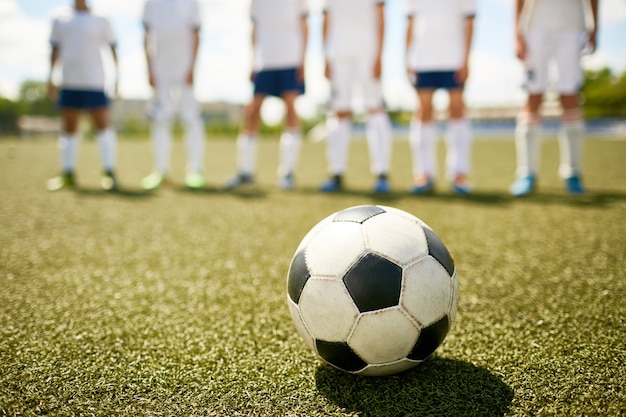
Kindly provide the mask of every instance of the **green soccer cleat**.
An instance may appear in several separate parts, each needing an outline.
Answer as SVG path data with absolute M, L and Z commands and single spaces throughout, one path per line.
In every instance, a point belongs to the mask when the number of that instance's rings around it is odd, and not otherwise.
M 108 191 L 114 191 L 118 190 L 118 184 L 114 174 L 113 171 L 105 171 L 100 181 L 101 186 L 103 190 Z
M 206 183 L 204 175 L 200 172 L 190 172 L 186 174 L 184 181 L 185 185 L 190 189 L 200 189 L 205 187 Z
M 56 191 L 60 190 L 64 188 L 74 188 L 76 185 L 74 175 L 72 172 L 66 172 L 58 176 L 52 178 L 47 181 L 47 189 L 50 191 Z
M 155 171 L 141 180 L 141 185 L 144 190 L 150 191 L 155 190 L 161 187 L 165 183 L 167 178 L 165 174 Z

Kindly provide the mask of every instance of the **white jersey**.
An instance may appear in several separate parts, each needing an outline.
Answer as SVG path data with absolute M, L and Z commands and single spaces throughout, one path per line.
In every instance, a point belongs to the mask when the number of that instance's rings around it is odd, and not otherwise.
M 201 24 L 199 6 L 197 0 L 146 0 L 143 15 L 143 24 L 150 34 L 150 47 L 154 49 L 154 65 L 157 76 L 162 76 L 172 80 L 182 80 L 191 68 L 193 57 L 193 33 L 201 29 Z
M 522 26 L 529 30 L 538 30 L 550 32 L 584 31 L 586 26 L 585 19 L 585 6 L 582 0 L 531 0 L 525 2 L 522 17 Z
M 413 31 L 407 57 L 409 67 L 416 71 L 447 71 L 456 70 L 462 66 L 465 50 L 465 22 L 468 17 L 473 17 L 476 12 L 475 0 L 406 0 L 406 11 L 408 16 L 413 19 Z
M 110 23 L 105 17 L 96 15 L 89 11 L 78 11 L 74 9 L 67 9 L 54 19 L 50 39 L 52 46 L 59 49 L 59 55 L 62 65 L 62 88 L 93 90 L 103 90 L 105 82 L 104 70 L 101 53 L 101 48 L 107 45 L 114 47 L 116 43 L 116 39 Z
M 376 10 L 377 5 L 384 4 L 384 0 L 323 0 L 323 11 L 329 15 L 330 23 L 327 42 L 327 57 L 331 59 L 335 58 L 358 57 L 369 57 L 373 55 L 378 45 L 378 18 Z
M 301 26 L 301 19 L 307 16 L 308 10 L 305 0 L 252 0 L 251 9 L 251 16 L 255 29 L 254 70 L 258 71 L 268 69 L 278 69 L 298 67 L 302 61 L 305 46 Z

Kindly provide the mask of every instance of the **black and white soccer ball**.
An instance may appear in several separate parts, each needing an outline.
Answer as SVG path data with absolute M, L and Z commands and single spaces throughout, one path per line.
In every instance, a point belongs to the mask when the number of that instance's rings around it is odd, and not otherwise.
M 303 239 L 292 258 L 288 274 L 287 288 L 289 309 L 297 330 L 308 346 L 323 359 L 335 367 L 353 374 L 378 376 L 395 374 L 413 367 L 423 361 L 437 349 L 447 335 L 457 310 L 459 290 L 454 262 L 447 249 L 431 228 L 418 218 L 404 211 L 390 207 L 369 205 L 352 207 L 333 214 L 319 222 Z

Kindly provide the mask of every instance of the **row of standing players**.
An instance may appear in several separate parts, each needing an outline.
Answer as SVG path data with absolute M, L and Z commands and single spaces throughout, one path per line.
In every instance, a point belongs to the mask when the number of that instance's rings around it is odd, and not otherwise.
M 530 194 L 536 188 L 541 132 L 541 103 L 548 84 L 548 65 L 553 60 L 558 68 L 559 78 L 557 86 L 562 107 L 562 130 L 559 136 L 561 155 L 559 173 L 569 193 L 579 194 L 584 192 L 580 173 L 584 135 L 584 121 L 578 93 L 582 80 L 580 61 L 582 38 L 590 52 L 595 51 L 598 0 L 590 0 L 591 8 L 585 8 L 583 0 L 516 0 L 515 15 L 516 52 L 526 69 L 527 104 L 518 117 L 516 131 L 517 177 L 510 190 L 515 197 Z M 410 192 L 415 194 L 433 193 L 437 170 L 435 153 L 438 134 L 433 115 L 432 98 L 437 89 L 446 89 L 450 97 L 446 137 L 447 148 L 445 170 L 453 191 L 464 196 L 472 191 L 468 178 L 472 137 L 471 125 L 464 115 L 463 88 L 469 74 L 469 62 L 476 12 L 475 0 L 420 1 L 406 0 L 407 29 L 406 40 L 406 67 L 420 103 L 410 126 L 409 137 L 414 179 Z M 366 111 L 366 132 L 375 192 L 388 193 L 392 133 L 390 121 L 384 107 L 381 85 L 382 53 L 385 30 L 384 0 L 324 0 L 323 5 L 323 36 L 326 62 L 325 75 L 330 81 L 332 114 L 326 122 L 328 134 L 327 154 L 329 177 L 319 189 L 327 193 L 343 189 L 352 124 L 352 88 L 360 87 Z M 156 190 L 166 182 L 169 169 L 172 124 L 176 114 L 172 92 L 178 90 L 179 115 L 184 125 L 188 159 L 185 183 L 190 189 L 206 186 L 202 166 L 204 147 L 204 127 L 193 89 L 201 23 L 197 0 L 147 0 L 144 7 L 145 47 L 150 83 L 154 90 L 154 101 L 150 113 L 155 170 L 140 182 L 145 190 Z M 229 189 L 254 182 L 261 105 L 267 96 L 280 97 L 286 105 L 285 128 L 280 138 L 278 171 L 281 188 L 292 189 L 301 146 L 300 122 L 295 109 L 295 101 L 304 91 L 304 59 L 308 36 L 308 11 L 306 0 L 252 0 L 250 12 L 253 24 L 253 98 L 246 108 L 242 129 L 237 139 L 237 174 L 226 184 Z M 54 20 L 50 41 L 52 46 L 49 89 L 50 96 L 57 95 L 51 76 L 57 63 L 61 60 L 63 80 L 58 98 L 63 124 L 60 140 L 62 174 L 48 181 L 48 189 L 55 190 L 73 185 L 79 143 L 77 129 L 80 111 L 88 111 L 96 128 L 104 167 L 103 188 L 113 191 L 118 186 L 115 176 L 116 135 L 108 122 L 108 100 L 104 92 L 104 75 L 99 50 L 103 44 L 109 45 L 117 66 L 116 39 L 108 19 L 91 12 L 85 0 L 74 0 L 74 5 Z M 587 29 L 585 11 L 590 10 L 593 24 Z

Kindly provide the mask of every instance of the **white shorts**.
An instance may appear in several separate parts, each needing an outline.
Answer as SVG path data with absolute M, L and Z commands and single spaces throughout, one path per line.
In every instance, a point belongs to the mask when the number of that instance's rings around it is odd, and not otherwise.
M 165 80 L 157 80 L 153 99 L 149 106 L 148 113 L 151 118 L 156 121 L 172 121 L 177 112 L 183 121 L 189 121 L 196 120 L 201 117 L 201 110 L 199 104 L 194 95 L 194 86 L 183 82 L 172 83 Z
M 580 90 L 584 79 L 580 61 L 584 43 L 584 38 L 580 31 L 571 31 L 562 33 L 556 32 L 546 32 L 534 30 L 529 30 L 525 37 L 527 44 L 528 53 L 525 63 L 525 89 L 532 94 L 544 93 L 549 85 L 553 85 L 559 94 L 576 94 Z M 557 80 L 553 83 L 551 79 L 550 65 L 553 61 L 557 71 Z
M 362 102 L 366 110 L 376 109 L 382 107 L 383 103 L 382 89 L 380 80 L 374 78 L 373 73 L 374 66 L 371 59 L 336 59 L 331 62 L 331 90 L 330 107 L 335 111 L 348 111 L 352 108 L 354 87 L 359 86 L 362 93 Z

